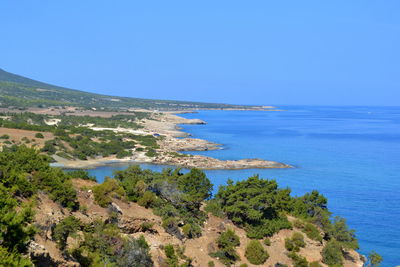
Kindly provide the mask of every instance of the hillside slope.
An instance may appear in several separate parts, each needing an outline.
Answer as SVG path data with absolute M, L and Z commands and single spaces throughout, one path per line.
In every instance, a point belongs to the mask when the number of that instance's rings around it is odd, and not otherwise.
M 194 102 L 184 101 L 162 100 L 144 99 L 140 98 L 122 97 L 103 95 L 65 88 L 45 83 L 7 72 L 0 68 L 0 107 L 6 107 L 13 106 L 20 107 L 55 106 L 59 105 L 68 106 L 75 106 L 87 108 L 124 109 L 134 108 L 157 109 L 165 110 L 196 109 L 240 109 L 259 108 L 261 107 L 250 106 Z

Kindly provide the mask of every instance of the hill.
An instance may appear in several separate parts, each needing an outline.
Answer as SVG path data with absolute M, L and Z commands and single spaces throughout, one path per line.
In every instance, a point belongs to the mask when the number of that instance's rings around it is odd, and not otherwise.
M 213 195 L 211 182 L 202 171 L 195 169 L 183 174 L 179 169 L 165 169 L 161 172 L 142 169 L 138 166 L 132 166 L 124 170 L 115 172 L 113 178 L 108 178 L 100 185 L 86 172 L 81 170 L 65 171 L 49 166 L 49 158 L 23 146 L 15 146 L 0 152 L 0 229 L 0 266 L 158 266 L 163 267 L 222 266 L 269 266 L 322 267 L 329 266 L 362 267 L 364 258 L 354 250 L 359 247 L 353 231 L 348 228 L 343 218 L 330 219 L 331 214 L 327 207 L 327 199 L 316 191 L 298 197 L 290 195 L 290 189 L 280 189 L 275 180 L 265 180 L 255 176 L 235 183 L 230 180 Z M 379 260 L 375 260 L 370 266 L 379 266 Z
M 234 105 L 214 103 L 191 102 L 187 101 L 160 100 L 124 97 L 104 95 L 75 90 L 49 84 L 38 81 L 14 74 L 8 72 L 0 68 L 0 107 L 8 107 L 12 106 L 20 108 L 25 107 L 69 106 L 74 106 L 86 108 L 100 108 L 110 110 L 125 110 L 131 108 L 141 108 L 148 109 L 171 110 L 198 109 L 247 109 L 262 108 L 256 106 Z

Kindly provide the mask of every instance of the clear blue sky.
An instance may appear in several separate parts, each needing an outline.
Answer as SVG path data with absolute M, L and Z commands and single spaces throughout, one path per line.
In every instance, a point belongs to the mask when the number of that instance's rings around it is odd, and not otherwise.
M 46 0 L 1 0 L 0 5 L 0 68 L 39 80 L 72 88 L 107 94 L 151 98 L 250 104 L 287 104 L 400 105 L 400 1 L 373 0 L 294 1 L 247 1 L 221 0 L 183 1 L 165 0 L 156 1 Z

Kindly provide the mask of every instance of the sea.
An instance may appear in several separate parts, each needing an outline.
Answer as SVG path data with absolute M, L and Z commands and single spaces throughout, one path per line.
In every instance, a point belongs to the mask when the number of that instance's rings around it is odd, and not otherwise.
M 372 251 L 378 252 L 384 259 L 381 266 L 400 266 L 400 107 L 354 106 L 279 106 L 279 111 L 212 111 L 206 110 L 181 115 L 187 118 L 197 118 L 206 121 L 207 125 L 181 125 L 184 131 L 196 138 L 206 139 L 223 145 L 220 150 L 186 153 L 205 155 L 221 159 L 257 158 L 282 162 L 294 166 L 289 169 L 208 170 L 206 174 L 214 185 L 214 194 L 219 186 L 225 184 L 228 178 L 238 181 L 257 174 L 266 179 L 276 179 L 282 188 L 289 187 L 292 191 L 292 195 L 299 196 L 316 189 L 328 198 L 328 206 L 333 215 L 344 217 L 351 229 L 355 229 L 360 246 L 359 253 L 366 255 Z M 124 169 L 128 165 L 111 165 L 89 170 L 92 175 L 96 175 L 99 182 L 103 181 L 105 176 L 112 176 L 113 171 Z M 167 166 L 143 164 L 142 167 L 158 171 Z

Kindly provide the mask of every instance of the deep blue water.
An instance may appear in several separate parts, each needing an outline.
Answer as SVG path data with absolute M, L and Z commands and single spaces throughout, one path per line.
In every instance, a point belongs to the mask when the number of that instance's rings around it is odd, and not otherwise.
M 350 227 L 355 229 L 360 243 L 360 252 L 364 254 L 374 250 L 381 254 L 384 258 L 383 266 L 394 266 L 400 264 L 400 107 L 325 107 L 291 106 L 281 107 L 284 111 L 275 112 L 255 111 L 201 111 L 196 114 L 184 114 L 188 118 L 198 118 L 206 121 L 208 125 L 184 125 L 184 130 L 197 137 L 223 144 L 223 150 L 192 153 L 207 155 L 223 159 L 258 158 L 279 161 L 296 166 L 292 169 L 257 169 L 232 171 L 226 170 L 207 171 L 208 176 L 215 186 L 215 190 L 229 178 L 239 180 L 257 174 L 264 178 L 275 178 L 282 187 L 291 187 L 293 195 L 301 195 L 316 188 L 329 199 L 329 208 L 333 213 L 346 218 Z M 127 166 L 108 166 L 89 171 L 101 181 L 105 175 L 111 175 L 113 170 L 125 168 Z M 163 166 L 145 165 L 143 167 L 160 170 Z

